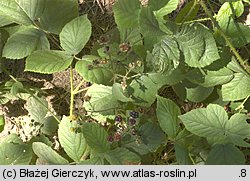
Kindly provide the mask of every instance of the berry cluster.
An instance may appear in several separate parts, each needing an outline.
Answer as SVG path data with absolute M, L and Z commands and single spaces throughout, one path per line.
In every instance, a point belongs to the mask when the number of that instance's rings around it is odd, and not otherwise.
M 139 112 L 134 111 L 130 111 L 129 114 L 128 123 L 127 121 L 128 125 L 124 124 L 123 120 L 125 119 L 120 114 L 116 115 L 114 119 L 115 123 L 115 129 L 111 131 L 112 133 L 108 136 L 107 140 L 110 142 L 119 141 L 121 140 L 123 134 L 126 134 L 126 132 L 130 132 L 131 131 L 133 132 L 132 135 L 136 135 L 135 126 L 137 122 L 137 118 L 139 118 Z

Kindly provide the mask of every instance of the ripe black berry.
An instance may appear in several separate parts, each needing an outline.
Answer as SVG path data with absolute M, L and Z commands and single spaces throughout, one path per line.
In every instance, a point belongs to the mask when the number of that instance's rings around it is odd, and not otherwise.
M 122 122 L 122 116 L 121 115 L 117 115 L 115 118 L 115 121 L 118 122 Z
M 136 124 L 136 120 L 132 118 L 130 118 L 129 121 L 130 125 L 135 125 Z
M 139 113 L 135 111 L 131 111 L 130 114 L 131 117 L 136 119 L 137 118 L 139 117 Z

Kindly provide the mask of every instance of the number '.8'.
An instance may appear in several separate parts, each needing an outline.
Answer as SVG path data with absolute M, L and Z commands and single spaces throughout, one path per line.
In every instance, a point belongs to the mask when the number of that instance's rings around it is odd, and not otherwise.
M 246 169 L 241 169 L 241 177 L 246 177 Z

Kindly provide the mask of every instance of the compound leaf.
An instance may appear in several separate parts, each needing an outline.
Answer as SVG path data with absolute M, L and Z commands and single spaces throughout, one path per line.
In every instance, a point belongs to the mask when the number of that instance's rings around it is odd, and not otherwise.
M 246 115 L 238 113 L 232 116 L 229 120 L 226 112 L 223 107 L 214 104 L 210 104 L 205 108 L 199 108 L 191 111 L 183 115 L 179 116 L 179 117 L 183 122 L 187 130 L 201 137 L 206 137 L 210 139 L 218 140 L 219 142 L 226 143 L 233 143 L 240 146 L 249 146 L 242 141 L 246 138 L 249 138 L 250 134 L 250 125 L 246 121 Z

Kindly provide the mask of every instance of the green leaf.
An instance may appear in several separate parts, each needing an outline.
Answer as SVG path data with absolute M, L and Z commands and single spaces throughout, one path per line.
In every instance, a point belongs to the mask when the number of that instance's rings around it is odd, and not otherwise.
M 173 88 L 175 92 L 182 100 L 186 100 L 186 99 L 193 102 L 201 102 L 208 98 L 211 93 L 212 93 L 214 88 L 212 87 L 202 87 L 204 86 L 194 84 L 188 81 L 185 80 L 181 82 L 183 83 L 179 83 L 173 86 Z
M 125 135 L 127 136 L 123 136 L 121 140 L 121 147 L 124 147 L 134 151 L 140 155 L 145 155 L 149 153 L 150 153 L 149 148 L 147 144 L 149 143 L 145 142 L 147 143 L 142 142 L 142 140 L 131 136 L 132 135 Z M 148 135 L 144 135 L 145 137 L 143 140 L 147 141 L 146 137 L 148 136 Z M 154 140 L 152 140 L 148 139 L 150 141 L 155 142 L 153 141 L 158 141 L 158 139 Z M 151 137 L 151 135 L 149 135 L 149 137 Z M 153 134 L 155 133 L 150 133 Z
M 206 161 L 206 164 L 209 165 L 241 165 L 245 164 L 245 157 L 243 153 L 237 148 L 234 145 L 228 144 L 224 145 L 215 145 L 210 152 Z
M 37 18 L 41 16 L 44 10 L 45 4 L 45 0 L 16 0 L 16 2 L 19 6 L 28 16 L 32 21 L 36 20 Z
M 44 135 L 41 135 L 34 137 L 27 143 L 32 146 L 33 143 L 36 142 L 40 142 L 46 144 L 48 146 L 52 147 L 54 145 L 55 147 L 55 141 L 53 144 L 48 137 Z
M 212 87 L 217 85 L 221 85 L 230 81 L 233 77 L 233 72 L 229 69 L 227 68 L 223 68 L 219 70 L 212 71 L 208 71 L 205 69 L 194 68 L 194 69 L 189 70 L 189 71 L 186 78 L 187 80 L 195 84 L 201 85 L 205 87 Z M 218 76 L 218 77 L 216 76 L 217 74 Z
M 119 30 L 130 28 L 136 28 L 138 25 L 138 19 L 140 8 L 140 2 L 136 0 L 119 0 L 118 3 L 117 1 L 113 7 L 113 10 L 116 24 L 118 25 Z
M 228 68 L 234 72 L 239 73 L 245 74 L 246 76 L 250 76 L 249 75 L 241 66 L 237 61 L 238 60 L 234 57 L 232 57 L 231 61 L 227 64 L 227 68 Z
M 160 88 L 158 83 L 158 82 L 154 80 L 148 75 L 144 75 L 137 79 L 134 79 L 130 84 L 128 88 L 128 92 L 132 99 L 134 99 L 136 104 L 143 106 L 149 107 L 154 101 L 156 97 L 158 89 Z
M 83 125 L 83 130 L 82 128 L 83 134 L 89 147 L 93 150 L 99 153 L 104 153 L 110 150 L 110 144 L 107 139 L 108 138 L 108 134 L 105 130 L 105 129 L 101 127 L 97 124 L 93 123 L 87 123 Z
M 137 45 L 142 45 L 143 43 L 142 38 L 141 36 L 139 27 L 135 28 L 128 28 L 121 31 L 120 30 L 120 34 L 121 42 L 128 42 L 132 45 L 134 46 Z
M 136 154 L 132 152 L 125 148 L 121 147 L 119 148 L 115 148 L 117 149 L 112 150 L 105 154 L 105 159 L 112 165 L 121 165 L 128 164 L 126 165 L 133 163 L 139 163 L 140 161 L 140 157 Z
M 181 113 L 179 107 L 172 101 L 168 99 L 158 96 L 157 97 L 157 105 L 156 112 L 157 118 L 159 122 L 161 128 L 169 137 L 174 138 L 176 137 L 177 131 L 179 126 L 178 121 L 178 117 Z
M 199 108 L 186 113 L 186 114 L 179 116 L 180 120 L 181 119 L 185 126 L 187 130 L 201 137 L 219 137 L 225 135 L 225 126 L 228 119 L 228 117 L 223 107 L 213 104 L 211 104 L 206 107 L 208 108 Z
M 250 31 L 249 27 L 242 24 L 243 23 L 238 23 L 233 19 L 239 17 L 243 14 L 244 10 L 244 6 L 243 1 L 239 0 L 235 2 L 225 2 L 220 8 L 216 17 L 216 19 L 218 22 L 224 33 L 228 36 L 235 47 L 240 47 L 245 45 L 250 42 L 250 36 L 249 38 Z M 215 29 L 215 35 L 218 40 L 218 43 L 223 44 L 225 44 L 225 40 L 221 37 L 219 32 Z
M 189 72 L 188 75 L 187 79 L 191 81 L 192 82 L 196 83 L 203 86 L 204 87 L 212 87 L 218 85 L 222 85 L 226 83 L 227 83 L 232 80 L 234 76 L 232 71 L 229 69 L 225 67 L 222 68 L 218 70 L 212 71 L 207 71 L 206 70 L 205 75 L 201 73 L 201 71 L 197 69 Z
M 250 93 L 250 83 L 249 85 L 250 80 L 250 76 L 248 76 L 242 73 L 236 73 L 235 72 L 234 77 L 229 83 L 222 85 L 222 96 L 224 101 L 231 101 L 240 100 L 246 98 Z
M 170 74 L 173 70 L 177 68 L 179 64 L 180 54 L 180 53 L 177 42 L 172 38 L 168 36 L 166 37 L 165 37 L 158 43 L 154 45 L 154 48 L 152 52 L 152 59 L 148 59 L 151 60 L 147 63 L 151 64 L 147 66 L 152 66 L 155 72 L 164 73 L 168 73 Z
M 149 36 L 155 37 L 160 36 L 158 37 L 165 35 L 165 33 L 160 29 L 159 24 L 155 16 L 154 15 L 153 11 L 148 7 L 143 7 L 141 10 L 139 18 L 140 27 L 141 33 L 142 33 L 144 37 L 151 37 Z
M 217 139 L 217 137 L 221 141 L 226 143 L 229 142 L 242 146 L 242 141 L 250 136 L 250 125 L 246 121 L 246 116 L 238 113 L 232 116 L 229 120 L 226 112 L 223 107 L 214 104 L 210 104 L 205 108 L 199 108 L 191 111 L 183 115 L 179 116 L 185 126 L 187 130 L 201 137 L 204 137 Z
M 227 132 L 225 133 L 231 137 L 229 138 L 238 138 L 238 137 L 242 139 L 246 138 L 250 138 L 250 124 L 248 124 L 246 120 L 247 120 L 247 115 L 239 113 L 235 113 L 227 122 L 225 126 Z
M 56 132 L 58 128 L 58 123 L 56 119 L 52 116 L 47 116 L 49 117 L 44 118 L 43 127 L 41 128 L 41 132 L 45 134 L 50 136 L 56 133 Z
M 177 15 L 175 19 L 175 22 L 178 23 L 182 23 L 183 21 L 185 22 L 193 20 L 196 16 L 199 10 L 200 6 L 201 5 L 194 0 L 192 0 L 186 4 L 180 11 Z M 195 7 L 194 5 L 195 2 Z M 191 11 L 190 13 L 188 12 Z
M 240 17 L 243 14 L 244 10 L 244 6 L 242 1 L 240 0 L 239 0 L 235 2 L 225 2 L 220 8 L 217 14 L 216 19 L 219 23 L 219 25 L 223 28 L 225 28 L 229 22 L 234 20 L 232 19 L 235 14 L 236 17 Z M 232 10 L 233 8 L 233 12 Z
M 70 158 L 72 158 L 74 161 L 79 162 L 85 151 L 86 151 L 87 145 L 82 132 L 81 129 L 80 125 L 75 120 L 71 121 L 70 121 L 68 117 L 64 116 L 61 121 L 59 125 L 58 133 L 59 141 L 61 145 Z M 79 130 L 80 128 L 80 132 Z
M 10 93 L 15 96 L 21 91 L 22 91 L 23 87 L 23 84 L 20 82 L 14 82 L 10 90 Z
M 30 97 L 27 101 L 27 106 L 26 108 L 33 119 L 37 122 L 43 123 L 44 121 L 44 119 L 48 111 L 48 103 L 44 97 L 38 98 Z
M 161 17 L 165 16 L 169 14 L 176 9 L 179 3 L 179 0 L 153 0 L 153 1 L 151 0 L 150 5 L 152 5 L 154 10 L 157 17 Z
M 186 89 L 187 91 L 187 98 L 189 101 L 196 102 L 201 102 L 203 101 L 212 93 L 214 88 L 212 87 L 205 87 L 198 85 L 199 86 L 191 87 L 190 87 Z
M 39 142 L 34 142 L 32 145 L 33 150 L 36 155 L 42 160 L 49 164 L 56 165 L 60 165 L 69 164 L 69 163 L 66 159 L 61 156 L 50 147 L 43 143 Z
M 73 59 L 74 58 L 62 51 L 54 50 L 38 50 L 29 56 L 26 60 L 26 62 L 25 71 L 29 71 L 41 73 L 49 74 L 65 70 L 71 63 Z
M 11 133 L 11 134 L 6 136 L 3 141 L 2 143 L 11 143 L 18 144 L 22 145 L 23 143 L 22 139 L 15 133 Z
M 0 133 L 4 130 L 5 120 L 3 115 L 0 115 Z
M 176 142 L 174 145 L 175 150 L 175 154 L 177 161 L 179 165 L 192 165 L 192 162 L 189 155 L 188 149 L 185 147 L 180 143 Z
M 150 122 L 148 121 L 139 128 L 139 135 L 140 133 L 142 143 L 146 145 L 146 146 L 150 152 L 156 152 L 156 150 L 161 146 L 159 145 L 163 144 L 165 140 L 166 142 L 166 137 L 165 135 L 160 128 L 156 123 Z
M 75 55 L 79 53 L 84 47 L 88 41 L 91 35 L 92 28 L 91 27 L 91 22 L 88 20 L 87 15 L 86 15 L 75 18 L 64 26 L 60 34 L 60 42 L 62 47 L 67 53 Z
M 134 100 L 126 96 L 125 95 L 124 91 L 121 84 L 117 83 L 114 83 L 112 87 L 112 92 L 115 97 L 118 101 L 125 102 L 131 102 Z
M 84 104 L 85 109 L 89 112 L 98 112 L 104 115 L 112 115 L 114 114 L 114 110 L 118 105 L 117 99 L 116 99 L 112 93 L 112 87 L 101 85 L 93 84 L 88 90 L 85 95 L 90 97 L 90 101 L 85 101 Z
M 189 66 L 194 67 L 204 67 L 209 65 L 216 60 L 220 58 L 216 44 L 212 34 L 206 27 L 201 24 L 197 24 L 193 23 L 195 24 L 186 25 L 181 28 L 180 32 L 176 35 L 177 41 L 179 45 L 181 50 L 183 51 L 185 59 L 185 61 Z
M 249 37 L 250 32 L 250 28 L 247 26 L 241 23 L 233 22 L 230 21 L 226 26 L 226 28 L 222 29 L 229 38 L 230 36 L 230 39 L 233 45 L 237 48 L 237 47 L 241 47 L 248 44 L 250 41 L 250 35 Z M 215 31 L 215 37 L 217 40 L 217 42 L 223 45 L 225 45 L 225 41 L 220 35 L 218 31 Z
M 164 85 L 173 85 L 184 79 L 185 75 L 180 65 L 178 68 L 173 71 L 170 75 L 166 75 L 159 73 L 150 73 L 142 76 L 133 80 L 130 84 L 127 89 L 129 95 L 133 97 L 130 98 L 134 99 L 136 104 L 144 106 L 149 106 L 154 102 L 159 88 L 160 88 Z
M 3 50 L 3 56 L 10 59 L 21 59 L 28 56 L 29 55 L 36 50 L 37 50 L 41 49 L 46 50 L 50 48 L 50 45 L 48 39 L 47 39 L 45 34 L 41 31 L 32 27 L 28 27 L 30 28 L 26 28 L 23 30 L 18 31 L 11 36 L 6 43 Z
M 20 24 L 27 25 L 31 25 L 32 23 L 32 21 L 31 20 L 23 10 L 16 2 L 15 0 L 7 0 L 9 1 L 4 0 L 0 0 L 0 16 L 6 19 L 14 22 Z
M 154 44 L 158 43 L 161 39 L 162 36 L 166 35 L 161 29 L 160 30 L 159 23 L 154 15 L 153 11 L 148 7 L 143 7 L 141 10 L 139 17 L 139 23 L 140 31 L 142 34 L 144 38 L 144 43 L 147 49 L 151 49 L 152 48 Z
M 99 59 L 95 59 L 90 62 L 89 62 L 85 60 L 81 60 L 77 62 L 75 68 L 80 75 L 84 78 L 84 80 L 99 84 L 102 84 L 109 85 L 112 83 L 111 81 L 113 77 L 113 74 L 110 68 L 102 66 L 102 65 L 95 66 L 93 65 L 93 61 L 95 61 Z
M 100 157 L 92 157 L 92 158 L 79 162 L 78 165 L 104 165 L 104 159 Z
M 156 11 L 160 9 L 166 5 L 170 0 L 149 0 L 148 3 L 149 7 L 150 6 L 153 11 Z
M 69 22 L 78 16 L 78 1 L 74 0 L 56 0 L 50 1 L 52 0 L 45 0 L 45 4 L 44 11 L 40 19 L 41 24 L 44 29 L 52 33 L 59 34 L 64 26 Z
M 3 165 L 28 165 L 30 162 L 32 158 L 32 150 L 30 146 L 30 145 L 21 144 L 15 143 L 5 143 L 7 142 L 0 144 L 0 164 Z
M 1 17 L 0 20 L 0 27 L 2 27 L 13 23 L 14 22 L 5 17 Z

